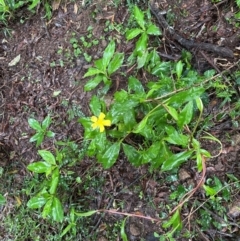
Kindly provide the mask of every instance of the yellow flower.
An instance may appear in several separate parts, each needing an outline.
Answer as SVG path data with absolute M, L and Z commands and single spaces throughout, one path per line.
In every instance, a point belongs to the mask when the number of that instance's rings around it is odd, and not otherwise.
M 91 117 L 91 121 L 94 123 L 91 125 L 93 129 L 99 128 L 101 133 L 102 132 L 105 130 L 105 126 L 111 126 L 111 121 L 109 120 L 104 120 L 105 118 L 105 114 L 101 112 L 99 116 L 100 117 L 93 116 Z

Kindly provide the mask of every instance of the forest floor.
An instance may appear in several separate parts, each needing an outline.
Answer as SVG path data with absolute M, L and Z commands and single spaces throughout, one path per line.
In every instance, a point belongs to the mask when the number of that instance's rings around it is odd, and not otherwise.
M 132 14 L 129 8 L 130 1 L 97 1 L 85 2 L 77 1 L 55 6 L 51 20 L 46 21 L 44 10 L 40 7 L 36 13 L 32 14 L 23 9 L 17 14 L 16 18 L 9 26 L 11 36 L 0 34 L 0 179 L 0 192 L 7 198 L 7 203 L 0 208 L 0 236 L 3 241 L 20 240 L 121 240 L 120 230 L 124 216 L 116 214 L 98 214 L 79 220 L 76 236 L 67 235 L 59 239 L 59 234 L 66 224 L 58 224 L 42 219 L 36 212 L 25 208 L 34 184 L 34 179 L 27 169 L 27 165 L 39 159 L 35 145 L 28 141 L 35 132 L 29 127 L 28 118 L 34 118 L 41 122 L 50 113 L 52 118 L 51 130 L 56 134 L 54 139 L 48 138 L 39 148 L 47 150 L 56 150 L 55 141 L 73 141 L 81 146 L 84 130 L 77 120 L 81 117 L 90 116 L 89 103 L 91 96 L 98 91 L 85 92 L 83 88 L 87 80 L 83 77 L 92 61 L 101 57 L 110 36 L 117 40 L 117 50 L 128 56 L 134 46 L 133 42 L 126 42 L 123 30 L 128 27 L 128 20 Z M 84 157 L 69 168 L 74 174 L 68 177 L 72 183 L 62 198 L 68 201 L 64 209 L 73 204 L 83 211 L 105 209 L 119 210 L 123 213 L 132 213 L 154 218 L 167 213 L 178 203 L 170 193 L 180 191 L 183 187 L 187 189 L 195 186 L 199 177 L 193 163 L 184 164 L 177 173 L 172 174 L 156 171 L 149 173 L 148 166 L 134 167 L 122 156 L 112 168 L 105 170 L 93 159 Z M 200 73 L 213 68 L 218 74 L 227 69 L 237 71 L 238 52 L 240 47 L 238 19 L 234 17 L 238 7 L 234 1 L 221 1 L 215 4 L 209 0 L 183 0 L 179 1 L 161 1 L 160 9 L 167 12 L 167 20 L 177 33 L 186 39 L 191 39 L 198 43 L 208 43 L 226 46 L 234 52 L 234 56 L 231 57 L 199 49 L 190 49 L 193 56 L 192 65 Z M 240 204 L 239 186 L 231 185 L 231 201 L 218 200 L 212 201 L 200 190 L 193 196 L 185 208 L 182 217 L 184 224 L 184 230 L 176 240 L 239 240 L 239 224 L 238 220 Z M 223 102 L 223 98 L 216 98 L 213 93 L 204 115 L 212 117 L 206 130 L 218 138 L 223 146 L 221 154 L 207 162 L 206 180 L 216 177 L 223 186 L 231 181 L 228 176 L 240 178 L 239 150 L 240 145 L 239 118 L 230 116 L 235 100 Z M 153 236 L 154 232 L 161 234 L 165 232 L 158 223 L 132 216 L 127 220 L 125 229 L 129 240 L 160 240 Z M 183 47 L 173 39 L 165 38 L 163 29 L 162 45 L 157 49 L 163 61 L 175 61 L 179 59 Z M 117 77 L 108 95 L 110 99 L 116 90 L 126 87 L 127 79 L 131 72 L 129 67 L 126 76 Z M 206 149 L 215 155 L 217 147 L 214 143 L 205 142 Z M 135 1 L 141 9 L 148 9 L 147 3 L 142 1 Z M 140 71 L 137 77 L 146 84 L 144 71 Z M 158 25 L 157 19 L 152 14 L 152 21 Z M 78 176 L 81 180 L 80 184 L 75 181 Z M 201 210 L 194 212 L 198 206 L 202 206 Z M 93 43 L 91 47 L 86 47 L 89 42 Z M 73 38 L 78 39 L 74 46 Z

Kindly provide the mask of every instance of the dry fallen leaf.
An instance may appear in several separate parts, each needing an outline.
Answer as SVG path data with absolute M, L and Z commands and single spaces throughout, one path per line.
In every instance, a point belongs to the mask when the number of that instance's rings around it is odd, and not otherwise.
M 8 65 L 9 67 L 14 66 L 19 62 L 21 57 L 20 54 L 16 56 Z

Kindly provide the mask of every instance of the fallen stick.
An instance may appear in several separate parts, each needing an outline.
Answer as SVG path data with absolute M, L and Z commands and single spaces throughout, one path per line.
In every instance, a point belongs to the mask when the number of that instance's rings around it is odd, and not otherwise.
M 223 57 L 233 58 L 234 54 L 232 50 L 226 47 L 223 47 L 208 43 L 197 43 L 191 40 L 186 39 L 181 36 L 175 32 L 173 28 L 169 26 L 158 7 L 157 4 L 152 1 L 151 0 L 149 5 L 151 11 L 157 19 L 162 28 L 166 30 L 171 36 L 171 37 L 184 47 L 184 48 L 189 49 L 193 49 L 193 48 L 210 52 L 214 53 Z

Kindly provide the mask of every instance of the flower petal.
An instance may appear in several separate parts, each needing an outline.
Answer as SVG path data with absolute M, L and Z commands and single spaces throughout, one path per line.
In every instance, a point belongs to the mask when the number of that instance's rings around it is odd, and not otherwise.
M 103 120 L 103 122 L 102 122 L 104 126 L 111 126 L 111 121 L 109 120 Z
M 100 131 L 100 132 L 104 132 L 105 128 L 104 129 L 104 125 L 99 125 Z
M 105 116 L 105 114 L 101 112 L 98 118 L 100 120 L 104 120 Z
M 98 118 L 96 116 L 92 116 L 91 119 L 92 122 L 97 122 Z

